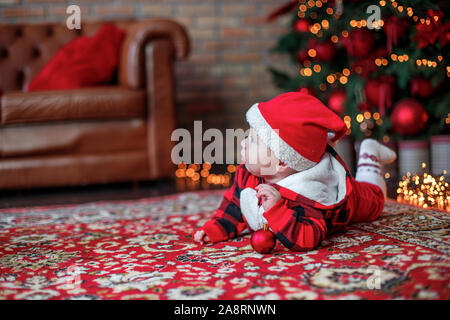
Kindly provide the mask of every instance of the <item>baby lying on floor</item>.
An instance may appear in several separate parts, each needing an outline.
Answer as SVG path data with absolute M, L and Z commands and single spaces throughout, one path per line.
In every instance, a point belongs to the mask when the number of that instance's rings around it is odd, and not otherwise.
M 242 162 L 236 172 L 233 185 L 225 194 L 222 202 L 213 217 L 193 234 L 194 241 L 201 243 L 224 241 L 236 237 L 247 228 L 256 231 L 267 225 L 281 243 L 290 250 L 299 251 L 315 249 L 327 235 L 341 229 L 350 223 L 372 221 L 378 218 L 383 209 L 386 195 L 386 184 L 384 180 L 382 166 L 395 160 L 396 153 L 372 139 L 366 139 L 361 144 L 356 175 L 355 179 L 343 161 L 334 149 L 338 141 L 346 132 L 347 126 L 338 116 L 314 97 L 300 92 L 291 92 L 277 96 L 271 100 L 253 105 L 246 114 L 250 129 L 249 135 L 242 143 Z

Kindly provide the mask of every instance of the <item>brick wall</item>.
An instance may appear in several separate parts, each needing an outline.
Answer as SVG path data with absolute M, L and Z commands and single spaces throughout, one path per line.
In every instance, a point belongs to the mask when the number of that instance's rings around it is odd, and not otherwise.
M 269 50 L 276 42 L 277 37 L 285 32 L 290 16 L 268 24 L 264 19 L 269 12 L 276 7 L 288 0 L 112 0 L 80 0 L 76 1 L 56 0 L 0 0 L 0 22 L 5 23 L 39 22 L 43 21 L 64 22 L 67 16 L 65 12 L 66 7 L 71 4 L 79 5 L 82 13 L 81 22 L 89 20 L 122 19 L 143 19 L 151 17 L 169 17 L 175 19 L 187 28 L 192 42 L 192 51 L 188 61 L 176 62 L 177 92 L 176 99 L 177 103 L 179 126 L 190 127 L 194 119 L 204 120 L 206 127 L 245 127 L 244 113 L 253 103 L 269 99 L 280 92 L 272 84 L 267 68 L 270 64 L 294 73 L 293 68 L 285 57 L 269 54 Z

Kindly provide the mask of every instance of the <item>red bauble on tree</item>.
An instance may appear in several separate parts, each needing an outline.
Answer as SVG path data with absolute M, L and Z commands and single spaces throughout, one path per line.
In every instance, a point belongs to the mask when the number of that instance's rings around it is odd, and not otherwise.
M 273 249 L 275 246 L 275 239 L 274 234 L 270 231 L 268 229 L 266 224 L 264 228 L 264 229 L 259 230 L 254 232 L 251 237 L 251 244 L 254 250 L 260 253 L 270 253 Z
M 346 94 L 345 91 L 340 90 L 331 93 L 328 99 L 327 104 L 329 108 L 339 115 L 341 115 L 344 113 L 345 109 Z
M 384 32 L 385 31 L 387 38 L 387 49 L 388 53 L 392 53 L 392 44 L 398 45 L 397 44 L 398 42 L 398 38 L 402 37 L 407 29 L 408 25 L 408 23 L 406 20 L 398 18 L 398 17 L 394 15 L 386 19 L 383 28 Z
M 411 81 L 411 94 L 414 96 L 418 96 L 423 98 L 427 98 L 428 97 L 433 93 L 435 88 L 434 88 L 430 82 L 422 77 L 414 77 Z
M 372 111 L 372 106 L 367 102 L 362 102 L 360 103 L 359 103 L 357 107 L 359 111 L 363 112 L 368 111 Z
M 318 61 L 328 61 L 332 60 L 336 52 L 336 50 L 334 44 L 329 40 L 325 41 L 317 44 L 316 48 L 315 49 L 317 54 L 316 59 Z
M 425 126 L 428 120 L 428 115 L 424 107 L 416 100 L 411 98 L 407 98 L 400 101 L 396 103 L 390 117 L 393 126 L 393 130 L 399 134 L 406 136 L 413 135 L 420 132 Z
M 307 51 L 308 50 L 300 50 L 297 54 L 297 61 L 301 64 L 309 58 Z
M 368 55 L 372 49 L 374 44 L 374 37 L 372 33 L 365 28 L 360 29 L 355 29 L 351 31 L 348 37 L 342 38 L 341 43 L 346 49 L 349 55 L 355 57 L 360 58 L 364 57 Z
M 309 32 L 310 26 L 310 24 L 308 20 L 304 19 L 297 19 L 293 27 L 295 31 L 305 33 L 305 32 Z
M 385 114 L 386 108 L 392 106 L 392 99 L 395 82 L 395 79 L 391 76 L 381 76 L 378 78 L 367 81 L 364 90 L 366 98 L 369 103 L 378 107 L 379 111 L 382 116 Z
M 322 42 L 320 42 L 313 38 L 308 43 L 308 50 L 313 49 L 314 51 L 312 56 L 310 57 L 317 61 L 331 61 L 334 56 L 336 52 L 335 46 L 334 45 L 330 40 L 326 40 Z
M 362 77 L 367 78 L 374 72 L 376 71 L 377 67 L 374 61 L 378 58 L 385 58 L 387 55 L 387 51 L 383 48 L 377 48 L 377 49 L 367 56 L 367 57 L 359 59 L 351 64 L 352 73 L 353 72 L 355 72 L 361 75 Z

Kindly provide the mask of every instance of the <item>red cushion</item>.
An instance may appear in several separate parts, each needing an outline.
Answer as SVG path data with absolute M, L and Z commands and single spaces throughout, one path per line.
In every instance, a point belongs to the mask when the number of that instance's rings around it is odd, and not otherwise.
M 73 40 L 59 50 L 56 54 L 44 67 L 31 82 L 28 87 L 28 91 L 43 90 L 66 89 L 72 89 L 107 83 L 111 81 L 118 64 L 121 46 L 123 40 L 126 32 L 111 24 L 103 24 L 96 34 L 91 37 L 79 37 Z

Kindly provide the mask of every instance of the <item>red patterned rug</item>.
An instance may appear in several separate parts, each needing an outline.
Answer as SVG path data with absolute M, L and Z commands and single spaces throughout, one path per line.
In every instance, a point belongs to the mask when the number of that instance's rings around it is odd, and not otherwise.
M 329 237 L 318 250 L 305 253 L 288 252 L 279 244 L 273 254 L 261 255 L 251 249 L 248 234 L 228 242 L 201 247 L 191 241 L 191 232 L 205 222 L 219 205 L 223 191 L 203 191 L 134 201 L 100 202 L 70 206 L 40 207 L 0 210 L 0 299 L 319 299 L 450 299 L 450 245 L 449 228 L 450 214 L 407 206 L 388 201 L 383 215 L 378 221 L 350 226 L 343 232 Z

